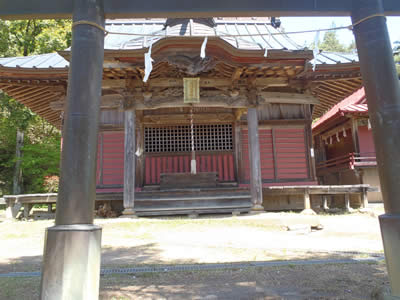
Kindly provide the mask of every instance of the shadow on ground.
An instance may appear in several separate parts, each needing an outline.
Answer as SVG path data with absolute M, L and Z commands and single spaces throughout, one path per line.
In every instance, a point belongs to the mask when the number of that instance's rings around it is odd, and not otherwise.
M 269 267 L 226 270 L 146 273 L 102 276 L 100 283 L 100 299 L 219 299 L 357 299 L 368 299 L 375 290 L 383 286 L 388 286 L 388 282 L 384 264 L 376 264 L 358 263 L 356 264 L 343 264 Z M 37 299 L 39 294 L 40 277 L 34 278 L 0 278 L 0 300 Z
M 154 242 L 145 245 L 130 247 L 120 247 L 116 248 L 112 247 L 102 247 L 102 266 L 106 266 L 116 268 L 143 264 L 151 262 L 153 264 L 162 263 L 160 256 L 161 251 Z M 19 272 L 25 272 L 40 271 L 42 262 L 42 255 L 36 256 L 22 256 L 17 258 L 9 259 L 6 261 L 0 262 L 0 273 Z M 195 263 L 195 261 L 189 260 L 175 260 L 171 263 Z

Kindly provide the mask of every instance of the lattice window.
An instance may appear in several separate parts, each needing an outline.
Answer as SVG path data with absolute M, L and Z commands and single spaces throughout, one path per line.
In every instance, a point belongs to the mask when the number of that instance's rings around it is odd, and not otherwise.
M 170 152 L 191 152 L 191 133 L 190 126 L 169 126 L 167 127 L 145 127 L 144 140 L 145 140 L 144 144 L 145 152 L 149 153 Z M 214 125 L 194 125 L 194 131 L 195 151 L 228 151 L 233 149 L 233 133 L 232 124 L 218 124 Z

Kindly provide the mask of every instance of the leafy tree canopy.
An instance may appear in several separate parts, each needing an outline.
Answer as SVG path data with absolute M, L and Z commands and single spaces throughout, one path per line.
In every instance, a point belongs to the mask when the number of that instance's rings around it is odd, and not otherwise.
M 0 20 L 0 56 L 6 57 L 17 56 L 26 56 L 36 54 L 50 53 L 56 51 L 63 50 L 69 46 L 71 42 L 71 21 L 67 20 L 33 20 L 11 21 L 6 21 Z
M 334 30 L 330 31 L 326 31 L 324 35 L 323 40 L 319 45 L 319 48 L 324 51 L 337 52 L 351 52 L 356 49 L 356 46 L 354 40 L 348 45 L 342 44 L 339 40 L 337 36 L 337 32 Z M 335 28 L 336 27 L 335 23 L 332 23 L 331 28 Z
M 0 195 L 11 192 L 12 181 L 15 158 L 16 135 L 17 129 L 25 132 L 22 161 L 23 187 L 22 191 L 26 193 L 45 192 L 43 184 L 45 176 L 58 175 L 60 150 L 60 132 L 51 125 L 24 106 L 0 91 Z M 38 20 L 6 21 L 0 20 L 0 57 L 23 56 L 47 53 L 66 49 L 71 45 L 71 20 Z

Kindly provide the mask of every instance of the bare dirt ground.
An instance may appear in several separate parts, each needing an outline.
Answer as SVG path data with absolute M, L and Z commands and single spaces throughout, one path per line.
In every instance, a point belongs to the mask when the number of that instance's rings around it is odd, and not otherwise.
M 178 218 L 99 219 L 95 222 L 103 227 L 102 256 L 102 267 L 109 268 L 162 264 L 231 262 L 300 259 L 321 259 L 367 257 L 372 253 L 383 253 L 378 220 L 375 215 L 357 213 L 336 215 L 318 215 L 318 219 L 325 228 L 319 231 L 286 231 L 287 225 L 310 223 L 315 223 L 315 218 L 292 213 L 264 213 L 259 215 L 234 217 L 228 216 L 206 216 L 198 219 Z M 271 267 L 240 270 L 177 272 L 150 274 L 104 276 L 101 281 L 101 299 L 367 299 L 374 288 L 387 283 L 384 263 L 363 264 Z M 45 228 L 52 225 L 54 221 L 28 221 L 10 222 L 0 222 L 0 273 L 19 271 L 39 271 L 42 256 L 44 232 Z M 38 291 L 39 278 L 18 279 L 18 285 L 15 278 L 0 278 L 0 299 L 31 299 L 12 297 L 13 285 L 19 286 L 17 290 L 23 294 L 25 287 L 31 286 L 33 290 Z M 8 291 L 7 297 L 2 296 L 2 291 Z

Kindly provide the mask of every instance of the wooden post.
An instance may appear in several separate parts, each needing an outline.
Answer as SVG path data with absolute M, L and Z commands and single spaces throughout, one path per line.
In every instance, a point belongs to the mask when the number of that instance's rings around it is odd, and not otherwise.
M 325 210 L 329 210 L 328 201 L 328 197 L 327 195 L 323 195 L 322 197 L 323 201 L 323 209 Z
M 350 195 L 349 193 L 345 193 L 344 195 L 345 201 L 345 210 L 349 212 L 352 210 L 350 203 Z
M 369 204 L 368 201 L 368 195 L 367 188 L 363 187 L 365 188 L 362 188 L 362 195 L 361 193 L 362 201 L 361 206 L 363 209 L 367 209 Z
M 359 144 L 358 133 L 358 125 L 357 121 L 353 116 L 351 119 L 352 140 L 353 138 L 354 152 L 357 154 L 361 153 L 360 152 Z
M 123 215 L 126 216 L 135 216 L 134 206 L 135 192 L 136 159 L 135 155 L 136 137 L 136 114 L 135 110 L 131 109 L 125 111 L 125 120 L 124 122 L 125 126 L 124 159 L 124 178 L 123 201 L 124 208 Z
M 23 146 L 24 140 L 24 132 L 19 130 L 17 130 L 16 139 L 16 150 L 15 154 L 16 160 L 14 171 L 13 182 L 13 195 L 17 195 L 21 193 L 21 188 L 22 172 L 21 168 L 22 158 L 22 154 L 21 150 Z
M 313 209 L 312 211 L 311 204 L 311 202 L 309 190 L 308 188 L 304 189 L 304 208 L 302 212 L 301 213 L 303 214 L 310 215 L 314 215 L 316 214 Z
M 253 203 L 252 211 L 263 211 L 264 209 L 262 205 L 263 200 L 262 191 L 261 163 L 260 154 L 258 123 L 257 108 L 249 108 L 247 116 L 248 124 L 249 148 L 250 174 L 250 188 L 252 199 L 252 205 Z
M 362 76 L 368 101 L 369 114 L 373 132 L 374 142 L 376 146 L 376 155 L 383 199 L 384 200 L 385 214 L 379 217 L 386 259 L 386 263 L 390 280 L 392 296 L 400 297 L 400 260 L 398 256 L 400 249 L 400 183 L 400 157 L 399 153 L 400 143 L 400 86 L 393 58 L 392 49 L 385 20 L 382 0 L 352 0 L 353 8 L 351 14 L 353 23 L 361 22 L 354 27 L 354 31 L 358 52 Z

